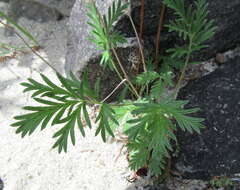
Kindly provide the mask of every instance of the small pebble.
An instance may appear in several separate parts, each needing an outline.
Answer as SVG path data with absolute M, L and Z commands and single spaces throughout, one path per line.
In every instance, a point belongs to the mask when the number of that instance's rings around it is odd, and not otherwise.
M 224 54 L 218 53 L 217 52 L 215 59 L 217 63 L 222 64 L 226 62 Z

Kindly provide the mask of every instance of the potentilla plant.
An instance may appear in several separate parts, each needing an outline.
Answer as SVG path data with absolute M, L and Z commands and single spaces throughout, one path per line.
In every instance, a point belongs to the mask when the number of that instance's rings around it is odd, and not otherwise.
M 184 40 L 185 44 L 168 50 L 168 57 L 163 59 L 163 65 L 169 66 L 159 71 L 155 70 L 150 66 L 145 64 L 145 60 L 142 60 L 143 66 L 143 72 L 134 77 L 129 77 L 115 50 L 119 44 L 127 42 L 122 34 L 114 30 L 114 24 L 129 6 L 129 4 L 123 4 L 121 0 L 112 3 L 106 15 L 101 15 L 93 1 L 89 5 L 89 21 L 88 23 L 92 28 L 90 39 L 103 53 L 100 63 L 104 68 L 108 68 L 117 73 L 119 79 L 119 83 L 109 95 L 103 99 L 99 99 L 100 95 L 99 84 L 93 90 L 88 83 L 88 78 L 85 73 L 80 80 L 71 73 L 69 78 L 63 77 L 60 73 L 56 73 L 61 85 L 54 84 L 47 76 L 41 74 L 43 82 L 38 82 L 31 78 L 26 82 L 20 84 L 25 87 L 24 92 L 33 92 L 32 97 L 40 106 L 27 106 L 22 108 L 30 112 L 15 117 L 16 122 L 12 125 L 21 136 L 31 135 L 38 127 L 42 130 L 48 126 L 59 125 L 59 130 L 52 136 L 57 140 L 52 148 L 57 148 L 59 153 L 66 152 L 70 140 L 74 146 L 76 141 L 75 134 L 77 129 L 85 138 L 85 130 L 83 120 L 90 129 L 97 125 L 95 135 L 100 135 L 105 143 L 108 136 L 114 137 L 114 129 L 121 127 L 123 133 L 128 136 L 127 145 L 129 153 L 129 168 L 135 171 L 143 167 L 148 167 L 151 173 L 155 175 L 160 175 L 164 170 L 167 160 L 170 156 L 170 152 L 173 151 L 173 143 L 177 141 L 175 133 L 178 128 L 184 131 L 192 133 L 195 132 L 200 133 L 200 129 L 204 127 L 202 123 L 205 119 L 189 116 L 193 113 L 197 112 L 199 108 L 183 109 L 189 101 L 176 100 L 176 96 L 185 73 L 187 65 L 191 63 L 193 53 L 200 50 L 205 47 L 204 42 L 213 36 L 215 29 L 213 22 L 206 19 L 208 13 L 206 0 L 196 0 L 193 5 L 186 6 L 183 0 L 164 0 L 163 2 L 168 8 L 173 9 L 176 19 L 172 21 L 167 25 L 169 32 L 173 32 L 177 33 L 178 37 Z M 126 86 L 122 89 L 125 93 L 132 94 L 132 98 L 127 100 L 123 98 L 117 102 L 106 103 L 106 100 L 121 86 Z M 172 95 L 167 97 L 165 95 L 167 87 L 174 86 L 172 68 L 180 68 L 180 76 Z M 92 125 L 87 106 L 97 106 L 99 110 L 96 117 L 95 125 Z

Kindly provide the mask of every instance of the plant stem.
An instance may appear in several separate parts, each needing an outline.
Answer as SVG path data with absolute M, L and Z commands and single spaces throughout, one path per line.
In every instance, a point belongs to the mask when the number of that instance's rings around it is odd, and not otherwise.
M 114 47 L 110 46 L 112 45 L 108 38 L 108 34 L 106 34 L 107 38 L 107 43 L 108 47 L 111 47 L 111 51 L 112 49 L 114 55 L 117 60 L 117 62 L 121 70 L 124 75 L 124 76 L 132 89 L 134 94 L 135 94 L 137 98 L 141 98 L 140 97 L 137 91 L 131 82 L 126 72 L 123 67 L 116 51 Z M 92 0 L 91 1 L 91 3 L 95 6 L 97 14 L 98 14 L 102 27 L 104 28 L 106 33 L 108 32 L 106 28 L 107 28 L 100 13 L 97 8 L 95 2 Z M 123 78 L 120 74 L 120 73 L 117 68 L 113 61 L 111 60 L 115 70 L 120 78 L 122 82 Z M 109 49 L 108 51 L 110 51 Z
M 123 80 L 123 78 L 117 68 L 113 60 L 111 59 L 112 64 L 114 69 L 121 81 Z
M 141 0 L 141 4 L 140 17 L 140 33 L 139 31 L 140 35 L 139 36 L 141 40 L 143 37 L 143 32 L 144 18 L 144 4 L 145 6 L 144 0 Z
M 28 48 L 37 56 L 46 64 L 57 73 L 59 72 L 44 58 L 39 54 L 38 54 L 36 50 L 29 45 L 26 41 L 19 33 L 14 30 L 13 30 L 15 34 L 19 37 Z M 5 27 L 10 28 L 12 28 L 7 24 L 6 24 L 1 21 L 0 22 L 0 23 L 4 25 Z
M 144 72 L 148 72 L 147 71 L 145 60 L 144 53 L 142 46 L 142 43 L 140 41 L 140 37 L 138 35 L 135 25 L 133 21 L 130 13 L 128 13 L 128 16 L 129 18 L 135 33 L 135 35 L 137 39 L 140 53 L 141 58 L 140 56 L 140 61 L 142 62 L 143 66 L 143 68 Z M 137 70 L 137 75 L 139 71 L 139 65 L 138 63 Z M 149 89 L 148 85 L 146 86 L 147 92 L 148 94 Z M 142 35 L 141 33 L 140 35 Z
M 124 80 L 117 68 L 115 64 L 111 58 L 111 61 L 114 69 L 121 81 L 123 81 Z M 134 95 L 135 92 L 130 88 L 129 89 Z M 127 86 L 126 83 L 125 84 L 124 82 L 125 86 Z
M 116 48 L 112 48 L 113 53 L 115 57 L 117 60 L 117 62 L 120 68 L 124 75 L 124 76 L 132 89 L 133 90 L 135 95 L 136 95 L 137 98 L 141 98 L 140 97 L 137 91 L 132 83 L 129 78 L 121 62 L 115 49 Z
M 146 72 L 147 71 L 146 66 L 144 55 L 142 45 L 140 41 L 140 39 L 137 32 L 135 25 L 130 14 L 128 14 L 128 16 L 130 20 L 131 24 L 133 28 L 138 42 L 139 50 L 140 50 L 141 58 L 143 65 L 144 72 Z
M 178 90 L 180 89 L 180 85 L 184 77 L 186 71 L 187 65 L 189 62 L 191 52 L 192 46 L 192 37 L 190 37 L 188 51 L 184 65 L 183 70 L 182 68 L 181 74 L 175 88 L 174 93 L 174 99 L 178 98 L 177 97 Z
M 101 103 L 104 103 L 108 98 L 112 96 L 115 91 L 127 80 L 125 79 L 123 79 L 114 89 L 108 96 L 101 101 Z
M 145 4 L 144 0 L 141 0 L 141 4 L 140 17 L 140 24 L 139 33 L 139 37 L 142 43 L 143 39 L 143 34 L 144 18 Z M 140 63 L 141 62 L 143 61 L 141 57 L 142 54 L 144 54 L 143 49 L 140 49 L 140 44 L 139 47 L 139 61 L 137 65 L 136 71 L 137 75 L 139 73 Z M 129 12 L 130 17 L 131 16 L 131 12 Z M 134 29 L 134 31 L 136 35 L 136 31 Z M 134 28 L 135 28 L 134 24 L 133 27 Z
M 158 63 L 158 55 L 160 47 L 160 42 L 161 32 L 163 28 L 164 19 L 166 7 L 165 4 L 162 4 L 161 9 L 159 22 L 157 34 L 156 43 L 155 59 L 155 65 L 159 64 Z

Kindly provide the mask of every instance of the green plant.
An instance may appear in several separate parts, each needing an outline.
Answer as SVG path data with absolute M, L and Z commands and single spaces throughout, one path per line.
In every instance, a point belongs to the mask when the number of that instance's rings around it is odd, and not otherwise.
M 28 82 L 22 83 L 25 88 L 24 92 L 32 92 L 32 98 L 42 105 L 36 106 L 27 106 L 22 109 L 30 111 L 30 113 L 14 117 L 18 121 L 11 125 L 17 128 L 16 133 L 20 133 L 23 137 L 28 134 L 31 135 L 37 127 L 41 127 L 41 130 L 45 129 L 48 124 L 62 126 L 52 137 L 57 139 L 52 148 L 58 148 L 59 153 L 63 151 L 67 152 L 67 148 L 69 137 L 73 145 L 75 144 L 75 128 L 77 127 L 82 135 L 85 136 L 85 132 L 82 121 L 85 120 L 88 127 L 92 129 L 92 123 L 86 106 L 93 105 L 99 107 L 99 111 L 95 121 L 97 126 L 96 131 L 96 135 L 101 134 L 104 143 L 108 135 L 114 137 L 114 128 L 123 127 L 123 131 L 128 137 L 129 165 L 132 170 L 136 170 L 147 166 L 153 174 L 157 175 L 161 174 L 165 167 L 166 159 L 170 156 L 170 152 L 173 150 L 172 143 L 177 140 L 175 134 L 178 127 L 183 130 L 191 133 L 194 132 L 200 133 L 200 129 L 204 127 L 202 123 L 203 118 L 197 118 L 190 115 L 198 111 L 198 108 L 184 109 L 188 101 L 176 100 L 176 95 L 186 70 L 187 65 L 190 63 L 192 53 L 206 47 L 202 44 L 211 37 L 214 33 L 215 28 L 212 23 L 206 20 L 207 12 L 207 5 L 205 0 L 196 0 L 194 6 L 185 7 L 184 0 L 164 0 L 165 5 L 175 11 L 176 19 L 170 22 L 167 26 L 171 32 L 175 32 L 185 41 L 185 45 L 181 47 L 176 47 L 168 50 L 169 56 L 163 59 L 168 67 L 159 71 L 154 70 L 150 62 L 146 68 L 147 70 L 134 77 L 129 77 L 115 50 L 118 44 L 126 42 L 124 38 L 119 32 L 114 31 L 113 25 L 128 6 L 128 4 L 122 4 L 122 0 L 117 0 L 108 10 L 108 14 L 104 15 L 100 15 L 98 10 L 93 1 L 89 6 L 89 24 L 92 28 L 90 39 L 95 44 L 97 48 L 103 51 L 102 58 L 100 63 L 103 67 L 107 67 L 118 74 L 120 81 L 119 85 L 107 97 L 102 100 L 99 99 L 99 87 L 97 84 L 95 89 L 91 89 L 85 73 L 81 81 L 71 73 L 70 78 L 65 78 L 61 74 L 56 73 L 61 85 L 57 85 L 50 81 L 48 77 L 42 74 L 43 84 L 32 79 L 28 79 Z M 125 85 L 124 92 L 127 91 L 133 95 L 131 100 L 122 100 L 116 103 L 104 103 L 123 83 Z M 166 90 L 168 86 L 173 86 L 173 74 L 172 67 L 176 67 L 181 69 L 181 75 L 176 85 L 174 92 L 171 96 L 166 97 Z
M 215 188 L 220 188 L 224 187 L 225 188 L 230 187 L 234 185 L 233 181 L 229 178 L 224 176 L 220 176 L 222 177 L 215 177 L 211 180 L 210 181 L 210 185 Z

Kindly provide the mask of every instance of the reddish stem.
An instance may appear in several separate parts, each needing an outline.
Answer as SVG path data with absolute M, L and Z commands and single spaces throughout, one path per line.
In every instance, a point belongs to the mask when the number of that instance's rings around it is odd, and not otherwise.
M 156 45 L 155 60 L 155 65 L 159 64 L 158 63 L 158 56 L 160 48 L 160 44 L 161 32 L 163 28 L 164 21 L 166 10 L 166 6 L 163 4 L 162 3 L 160 14 L 160 16 L 158 28 L 156 40 Z
M 141 0 L 141 4 L 140 17 L 140 35 L 139 36 L 142 41 L 143 36 L 143 32 L 144 20 L 144 0 Z
M 144 0 L 141 0 L 141 4 L 140 17 L 140 24 L 139 33 L 139 37 L 140 43 L 142 42 L 143 38 L 143 34 L 144 18 Z M 142 52 L 141 51 L 140 49 L 139 52 L 139 61 L 137 65 L 136 72 L 138 75 L 140 68 L 140 63 L 141 63 L 145 60 L 142 60 L 141 52 L 142 54 L 144 54 L 143 49 L 142 47 Z

